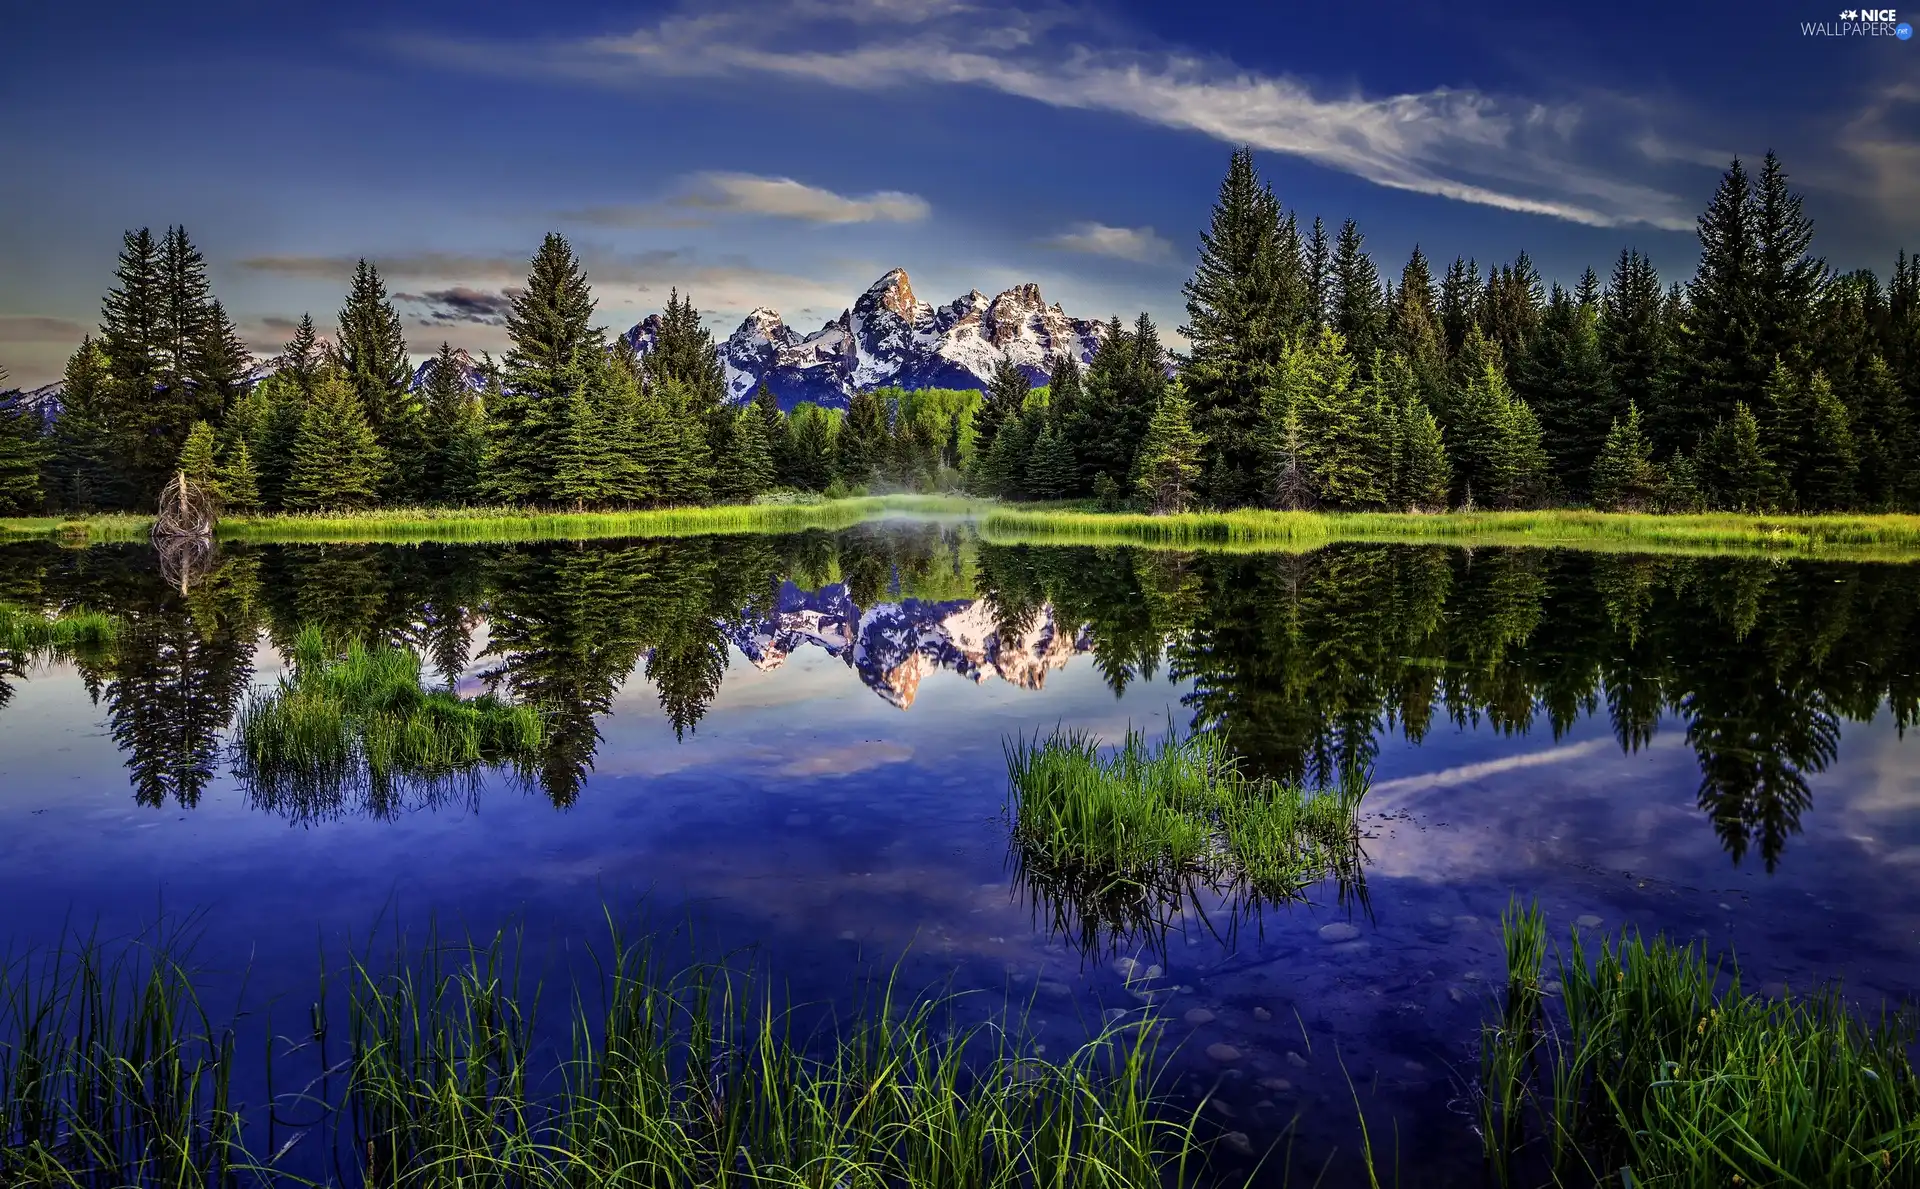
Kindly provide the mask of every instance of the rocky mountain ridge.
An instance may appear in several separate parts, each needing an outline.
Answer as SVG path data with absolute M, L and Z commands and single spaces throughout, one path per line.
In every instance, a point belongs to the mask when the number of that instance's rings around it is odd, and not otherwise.
M 803 401 L 843 408 L 855 392 L 893 385 L 911 389 L 933 387 L 984 388 L 1002 357 L 1021 367 L 1035 383 L 1045 383 L 1059 359 L 1070 354 L 1084 366 L 1107 333 L 1105 322 L 1068 316 L 1058 304 L 1046 304 L 1036 283 L 1019 284 L 990 298 L 976 289 L 938 308 L 916 297 L 905 269 L 895 268 L 883 275 L 835 319 L 808 335 L 788 327 L 777 311 L 764 307 L 753 310 L 719 347 L 731 401 L 746 402 L 764 381 L 788 410 Z M 652 349 L 660 318 L 652 314 L 625 334 L 640 354 Z

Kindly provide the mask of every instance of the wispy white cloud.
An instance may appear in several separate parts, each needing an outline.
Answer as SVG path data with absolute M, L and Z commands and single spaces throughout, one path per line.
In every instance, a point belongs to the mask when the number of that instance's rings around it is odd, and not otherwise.
M 1080 222 L 1063 232 L 1042 241 L 1047 245 L 1058 249 L 1143 263 L 1151 263 L 1171 259 L 1174 246 L 1150 227 L 1132 228 L 1111 226 L 1095 222 Z
M 669 17 L 629 34 L 532 47 L 443 39 L 412 39 L 405 48 L 450 64 L 495 71 L 559 74 L 610 86 L 684 77 L 759 77 L 874 91 L 942 84 L 984 88 L 1056 107 L 1109 112 L 1304 159 L 1392 188 L 1595 226 L 1647 225 L 1672 229 L 1691 228 L 1692 215 L 1677 197 L 1586 163 L 1593 147 L 1582 138 L 1601 136 L 1578 103 L 1551 104 L 1450 87 L 1391 95 L 1323 93 L 1299 78 L 1248 71 L 1218 56 L 1086 44 L 1084 25 L 1063 9 L 1011 12 L 953 5 L 910 14 L 901 6 L 867 1 L 861 19 L 837 24 L 830 49 L 807 48 L 808 32 L 827 18 L 822 13 L 769 7 L 712 7 Z
M 590 207 L 561 214 L 568 221 L 608 227 L 637 228 L 683 228 L 709 225 L 714 216 L 747 216 L 780 218 L 823 224 L 854 224 L 878 222 L 913 222 L 925 219 L 932 209 L 924 197 L 891 189 L 861 196 L 845 195 L 790 178 L 717 171 L 690 175 L 677 193 L 659 202 Z
M 786 177 L 764 177 L 745 173 L 711 172 L 697 176 L 698 187 L 680 200 L 684 205 L 723 212 L 776 217 L 831 224 L 878 222 L 912 222 L 926 218 L 930 205 L 919 196 L 898 191 L 882 191 L 860 197 L 845 196 Z
M 1903 82 L 1886 87 L 1844 127 L 1837 143 L 1863 175 L 1861 188 L 1903 231 L 1920 226 L 1920 143 L 1910 133 L 1920 115 L 1920 85 Z

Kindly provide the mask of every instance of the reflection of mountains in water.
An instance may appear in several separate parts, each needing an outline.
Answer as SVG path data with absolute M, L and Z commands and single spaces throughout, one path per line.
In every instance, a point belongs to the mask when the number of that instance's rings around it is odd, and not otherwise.
M 1048 673 L 1092 647 L 1091 632 L 1059 625 L 1051 605 L 1042 605 L 1019 631 L 1003 630 L 990 600 L 981 599 L 929 602 L 912 598 L 860 608 L 841 583 L 810 592 L 785 581 L 769 614 L 732 623 L 727 629 L 730 640 L 759 670 L 773 670 L 804 645 L 817 647 L 846 662 L 881 698 L 902 709 L 911 707 L 922 679 L 935 670 L 952 670 L 980 684 L 997 677 L 1023 689 L 1042 689 Z

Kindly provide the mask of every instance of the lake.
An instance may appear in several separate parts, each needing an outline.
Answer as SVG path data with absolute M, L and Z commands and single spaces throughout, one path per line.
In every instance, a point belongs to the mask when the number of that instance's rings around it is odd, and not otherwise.
M 1697 938 L 1739 960 L 1747 985 L 1803 989 L 1833 979 L 1866 1008 L 1907 998 L 1920 983 L 1920 748 L 1903 737 L 1920 709 L 1920 567 L 1537 550 L 1343 544 L 1295 554 L 989 545 L 965 524 L 883 522 L 835 533 L 475 546 L 224 545 L 208 573 L 182 591 L 143 546 L 0 545 L 0 602 L 105 609 L 126 620 L 116 642 L 56 661 L 0 656 L 0 945 L 47 945 L 73 927 L 129 935 L 164 917 L 190 917 L 212 993 L 288 1019 L 306 1010 L 321 957 L 401 928 L 482 935 L 517 926 L 532 967 L 573 967 L 613 914 L 680 931 L 703 953 L 753 948 L 769 978 L 827 1014 L 845 1014 L 879 983 L 967 992 L 962 1010 L 986 1018 L 1011 1005 L 1050 1053 L 1063 1053 L 1141 998 L 1125 976 L 1156 965 L 1172 1092 L 1260 1151 L 1296 1120 L 1295 1176 L 1351 1184 L 1360 1110 L 1400 1184 L 1481 1183 L 1469 1092 L 1478 1068 L 1478 1029 L 1505 974 L 1498 919 L 1511 900 L 1539 901 L 1557 941 L 1573 926 Z M 1363 880 L 1315 889 L 1306 904 L 1261 907 L 1205 886 L 1149 924 L 1120 919 L 1029 882 L 1008 847 L 1006 745 L 1059 726 L 1098 733 L 1218 730 L 1252 772 L 1317 786 L 1366 769 Z M 538 763 L 466 783 L 278 797 L 237 779 L 228 747 L 235 711 L 284 671 L 280 648 L 306 627 L 417 648 L 433 682 L 531 701 L 550 716 Z

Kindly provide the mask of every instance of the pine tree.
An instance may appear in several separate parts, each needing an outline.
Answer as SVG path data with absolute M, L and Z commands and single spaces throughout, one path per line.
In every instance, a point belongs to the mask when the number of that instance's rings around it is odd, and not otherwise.
M 1699 218 L 1700 264 L 1688 288 L 1681 346 L 1685 356 L 1680 387 L 1686 398 L 1664 403 L 1662 423 L 1654 427 L 1656 440 L 1674 444 L 1690 441 L 1706 427 L 1729 424 L 1736 403 L 1751 408 L 1760 404 L 1774 358 L 1760 353 L 1756 284 L 1759 265 L 1758 231 L 1753 225 L 1753 198 L 1744 168 L 1737 157 L 1724 175 L 1706 211 Z
M 1016 415 L 1005 421 L 997 430 L 983 455 L 976 455 L 979 459 L 976 483 L 988 494 L 1007 499 L 1021 499 L 1027 495 L 1026 485 L 1035 433 L 1034 418 L 1027 415 Z
M 114 450 L 112 423 L 113 380 L 110 361 L 100 343 L 88 335 L 68 361 L 64 370 L 60 414 L 54 421 L 48 440 L 48 495 L 60 506 L 82 512 L 99 507 L 122 507 L 131 495 Z
M 366 412 L 367 419 L 394 464 L 395 481 L 404 485 L 408 476 L 418 474 L 424 452 L 424 419 L 419 400 L 411 391 L 411 372 L 401 321 L 388 296 L 377 266 L 363 258 L 359 260 L 339 317 L 339 338 L 334 350 L 339 365 Z
M 1373 389 L 1359 386 L 1357 365 L 1340 334 L 1329 327 L 1312 344 L 1296 347 L 1292 353 L 1297 364 L 1286 369 L 1294 391 L 1290 399 L 1300 424 L 1302 469 L 1317 502 L 1337 509 L 1357 509 L 1378 506 L 1386 500 L 1392 450 L 1379 450 L 1380 439 L 1390 430 L 1377 417 Z
M 1363 249 L 1364 239 L 1353 220 L 1344 223 L 1336 241 L 1332 269 L 1332 298 L 1331 325 L 1340 335 L 1354 359 L 1370 361 L 1375 350 L 1384 345 L 1387 317 L 1377 268 Z
M 1860 461 L 1860 490 L 1870 504 L 1880 507 L 1911 506 L 1915 473 L 1915 433 L 1906 397 L 1884 359 L 1876 353 L 1870 359 L 1857 385 L 1860 416 L 1856 419 Z
M 1234 152 L 1201 242 L 1200 257 L 1185 288 L 1188 322 L 1182 329 L 1192 345 L 1181 372 L 1208 454 L 1202 465 L 1212 487 L 1211 498 L 1222 505 L 1246 502 L 1256 491 L 1260 461 L 1257 432 L 1262 390 L 1287 340 L 1304 322 L 1311 286 L 1301 275 L 1298 253 L 1284 250 L 1280 203 L 1255 174 L 1250 148 Z
M 1422 400 L 1430 400 L 1445 384 L 1446 347 L 1440 320 L 1440 312 L 1428 261 L 1417 245 L 1402 272 L 1401 281 L 1387 319 L 1387 342 L 1389 353 L 1405 357 L 1418 381 Z
M 1588 472 L 1607 439 L 1607 425 L 1617 417 L 1602 346 L 1596 307 L 1555 286 L 1546 312 L 1515 371 L 1514 389 L 1542 420 L 1547 450 L 1555 471 L 1575 494 L 1588 490 Z
M 617 426 L 610 423 L 587 383 L 581 383 L 567 397 L 552 455 L 551 499 L 578 508 L 601 508 L 615 503 L 621 494 L 612 480 Z
M 834 453 L 832 423 L 826 412 L 810 402 L 804 402 L 795 408 L 791 421 L 793 482 L 798 489 L 817 492 L 825 490 L 832 480 Z
M 335 372 L 317 377 L 312 398 L 305 406 L 293 451 L 293 464 L 284 499 L 286 506 L 298 510 L 333 510 L 366 507 L 373 502 L 386 460 L 350 381 Z
M 1697 468 L 1708 498 L 1716 506 L 1736 511 L 1767 512 L 1778 508 L 1786 493 L 1773 462 L 1763 447 L 1759 424 L 1745 402 L 1737 402 L 1730 416 L 1718 423 L 1702 442 Z
M 1261 490 L 1274 507 L 1290 511 L 1312 508 L 1318 498 L 1310 474 L 1310 447 L 1301 415 L 1308 389 L 1315 379 L 1312 347 L 1298 343 L 1286 350 L 1263 395 L 1261 433 L 1264 456 Z M 1319 334 L 1331 333 L 1330 328 L 1323 326 Z
M 595 305 L 588 282 L 567 240 L 550 232 L 532 259 L 525 289 L 513 297 L 506 324 L 513 345 L 506 358 L 499 408 L 488 408 L 490 443 L 488 484 L 495 496 L 509 502 L 542 502 L 556 498 L 557 467 L 572 415 L 583 407 L 576 399 L 596 377 L 605 345 L 603 331 L 591 325 Z
M 1441 429 L 1431 411 L 1416 397 L 1400 409 L 1397 437 L 1399 452 L 1395 470 L 1394 505 L 1399 508 L 1415 510 L 1445 510 L 1451 483 L 1451 469 Z
M 1807 387 L 1809 421 L 1804 466 L 1800 479 L 1799 495 L 1801 506 L 1813 511 L 1838 511 L 1853 507 L 1857 501 L 1859 461 L 1856 445 L 1846 408 L 1834 393 L 1824 374 L 1816 372 Z
M 1456 481 L 1463 493 L 1470 493 L 1475 501 L 1496 507 L 1515 507 L 1542 499 L 1549 475 L 1538 420 L 1524 402 L 1515 398 L 1498 368 L 1491 363 L 1461 393 L 1453 456 L 1456 466 Z
M 1637 405 L 1629 402 L 1626 420 L 1614 419 L 1603 447 L 1592 468 L 1591 491 L 1595 505 L 1607 511 L 1641 511 L 1650 509 L 1658 498 L 1661 476 L 1652 459 L 1652 446 L 1645 435 Z
M 999 435 L 1006 426 L 1021 421 L 1031 389 L 1031 382 L 1022 369 L 1003 356 L 996 364 L 983 400 L 973 417 L 974 444 L 973 448 L 974 482 L 979 489 L 989 493 L 1001 493 L 1009 486 L 1018 487 L 1025 473 L 1027 440 L 1020 441 L 1018 452 L 1010 446 L 995 460 L 994 448 Z M 1009 460 L 1017 453 L 1018 463 Z
M 1203 442 L 1192 424 L 1192 405 L 1177 385 L 1166 392 L 1152 418 L 1141 446 L 1135 486 L 1156 514 L 1183 512 L 1193 498 L 1194 485 L 1199 477 Z
M 310 313 L 303 312 L 293 336 L 285 346 L 275 369 L 285 374 L 305 393 L 310 393 L 321 368 L 325 363 L 325 353 Z
M 1541 280 L 1528 255 L 1523 250 L 1510 265 L 1490 270 L 1482 295 L 1476 320 L 1485 334 L 1500 347 L 1504 357 L 1510 361 L 1522 358 L 1542 316 L 1545 295 Z
M 1810 320 L 1817 306 L 1827 271 L 1825 262 L 1809 255 L 1814 227 L 1803 211 L 1802 199 L 1789 189 L 1786 175 L 1775 153 L 1768 151 L 1752 193 L 1750 222 L 1754 236 L 1753 285 L 1754 348 L 1763 359 L 1781 358 L 1797 369 L 1810 365 Z
M 1333 305 L 1332 249 L 1324 221 L 1316 216 L 1305 251 L 1305 266 L 1308 296 L 1307 315 L 1302 330 L 1315 334 L 1328 325 Z
M 1446 351 L 1450 359 L 1459 352 L 1471 327 L 1477 324 L 1476 308 L 1480 286 L 1477 262 L 1456 257 L 1442 283 L 1439 304 L 1439 318 Z
M 1685 453 L 1675 453 L 1664 467 L 1660 468 L 1661 479 L 1657 511 L 1668 514 L 1694 514 L 1706 509 L 1706 499 L 1700 484 L 1697 466 L 1693 458 Z
M 43 463 L 42 426 L 38 415 L 15 400 L 0 401 L 0 513 L 18 514 L 36 511 L 42 503 L 41 470 Z M 5 369 L 0 367 L 0 384 L 4 384 L 6 377 Z
M 175 468 L 190 482 L 209 492 L 218 500 L 225 495 L 218 482 L 215 438 L 211 426 L 205 421 L 195 422 L 190 430 Z
M 237 512 L 254 512 L 260 509 L 260 494 L 257 470 L 253 463 L 247 441 L 239 437 L 228 447 L 225 458 L 215 474 L 226 509 Z
M 1071 495 L 1079 477 L 1071 446 L 1050 422 L 1042 430 L 1031 449 L 1026 472 L 1026 489 L 1031 498 L 1042 500 L 1055 500 Z
M 178 445 L 155 441 L 160 427 L 153 423 L 152 410 L 162 379 L 164 299 L 159 245 L 147 227 L 125 233 L 116 266 L 115 283 L 104 299 L 101 324 L 102 344 L 111 372 L 110 423 L 118 452 L 139 499 L 148 499 L 157 493 L 163 472 L 176 458 Z
M 653 348 L 645 357 L 645 382 L 649 386 L 671 380 L 677 385 L 678 397 L 666 403 L 677 410 L 679 416 L 698 426 L 707 437 L 704 466 L 711 466 L 720 441 L 729 434 L 731 409 L 728 404 L 724 371 L 715 345 L 690 297 L 682 299 L 673 289 L 659 326 Z M 692 424 L 678 427 L 677 432 L 683 441 L 691 442 Z
M 787 416 L 781 409 L 777 398 L 763 381 L 758 387 L 751 404 L 752 411 L 761 422 L 761 435 L 767 447 L 772 476 L 762 489 L 794 486 L 791 477 L 789 426 Z
M 845 485 L 864 488 L 874 481 L 875 473 L 885 460 L 889 430 L 885 412 L 877 395 L 871 391 L 857 391 L 850 399 L 845 419 L 836 440 L 835 474 Z
M 470 385 L 465 361 L 445 340 L 437 353 L 425 364 L 422 391 L 427 448 L 420 485 L 422 499 L 437 503 L 461 503 L 472 497 L 479 474 L 475 454 L 480 445 L 472 439 L 479 432 L 477 403 Z
M 1651 260 L 1636 251 L 1622 250 L 1601 300 L 1598 326 L 1601 351 L 1615 402 L 1645 411 L 1650 431 L 1671 421 L 1662 411 L 1674 363 L 1659 278 Z M 1693 443 L 1658 442 L 1669 449 Z

